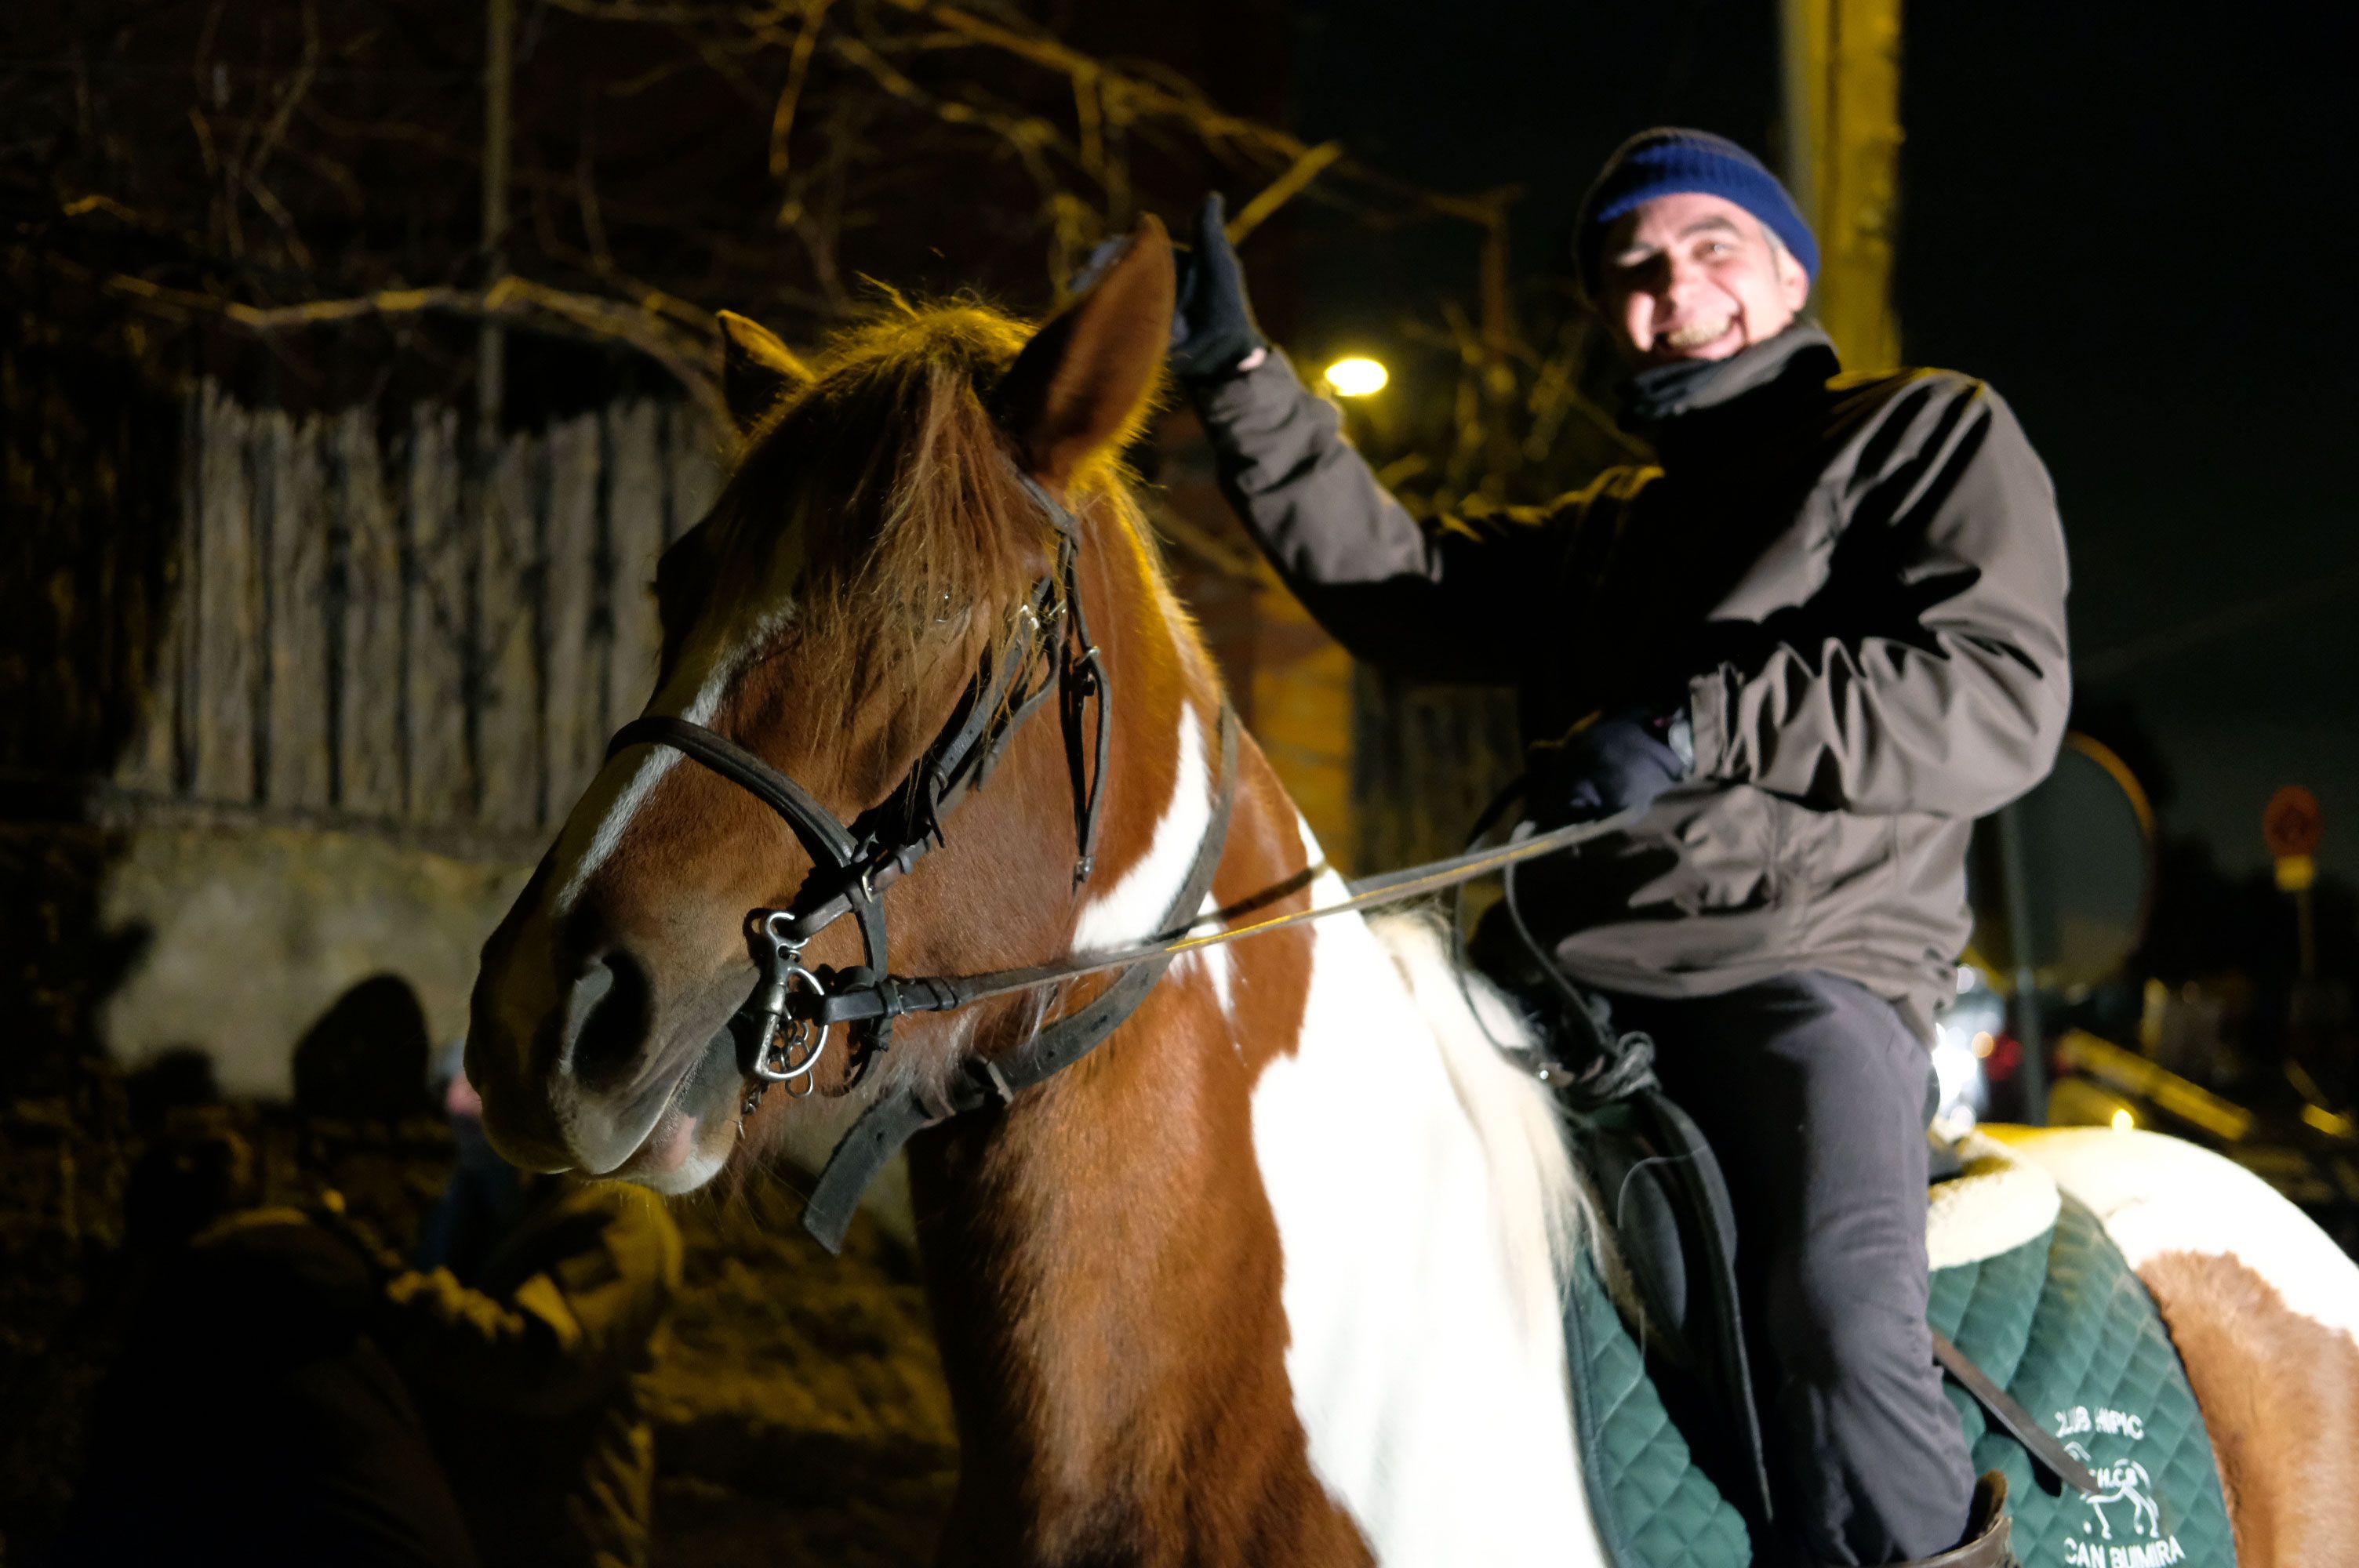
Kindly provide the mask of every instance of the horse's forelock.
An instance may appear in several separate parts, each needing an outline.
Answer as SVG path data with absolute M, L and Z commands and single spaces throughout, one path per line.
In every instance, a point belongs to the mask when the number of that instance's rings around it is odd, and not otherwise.
M 754 572 L 752 553 L 778 548 L 778 533 L 799 511 L 810 532 L 792 625 L 795 681 L 805 693 L 837 693 L 853 709 L 881 688 L 906 691 L 946 665 L 971 666 L 1029 589 L 1054 548 L 1049 525 L 1018 483 L 1006 437 L 991 416 L 991 392 L 1028 336 L 1027 325 L 975 304 L 897 309 L 840 332 L 815 361 L 812 381 L 756 430 L 715 513 L 721 532 L 705 585 Z M 775 606 L 731 606 L 732 615 L 766 612 Z

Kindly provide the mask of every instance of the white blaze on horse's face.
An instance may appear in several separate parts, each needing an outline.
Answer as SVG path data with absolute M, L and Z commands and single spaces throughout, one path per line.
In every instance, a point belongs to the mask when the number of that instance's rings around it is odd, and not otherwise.
M 709 727 L 749 664 L 773 645 L 792 623 L 807 561 L 807 505 L 799 503 L 794 514 L 773 531 L 766 549 L 756 553 L 761 570 L 732 577 L 725 568 L 715 575 L 714 593 L 681 642 L 681 651 L 642 713 L 677 717 Z M 640 747 L 609 760 L 568 819 L 558 844 L 555 910 L 560 916 L 573 908 L 589 879 L 606 863 L 657 784 L 682 760 L 682 753 L 669 747 Z M 732 557 L 746 555 L 746 539 L 731 537 Z M 748 525 L 742 519 L 727 519 L 736 535 Z
M 626 931 L 603 881 L 683 759 L 671 748 L 636 746 L 606 760 L 562 826 L 535 893 L 518 904 L 485 949 L 485 985 L 479 985 L 471 1058 L 501 1092 L 488 1098 L 494 1134 L 522 1162 L 623 1174 L 666 1191 L 688 1191 L 716 1175 L 735 1144 L 734 1067 L 718 1022 L 698 1011 L 699 993 L 743 967 L 742 911 L 696 910 L 690 919 Z M 789 515 L 771 521 L 720 511 L 673 548 L 716 551 L 694 622 L 666 639 L 673 653 L 644 712 L 712 725 L 727 715 L 747 669 L 790 634 L 807 563 L 806 506 L 799 500 Z M 584 1022 L 630 983 L 646 995 L 636 1012 L 645 1039 L 607 1039 L 611 1081 L 585 1087 L 569 1056 Z M 636 1071 L 643 1061 L 664 1066 L 669 1078 Z

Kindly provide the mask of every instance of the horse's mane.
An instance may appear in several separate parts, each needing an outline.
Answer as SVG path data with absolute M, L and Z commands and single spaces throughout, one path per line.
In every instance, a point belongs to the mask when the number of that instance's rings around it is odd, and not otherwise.
M 1032 325 L 971 299 L 916 307 L 895 296 L 879 310 L 833 334 L 811 362 L 811 377 L 752 430 L 713 518 L 735 538 L 750 528 L 766 536 L 803 507 L 808 558 L 793 619 L 812 634 L 798 638 L 797 682 L 804 691 L 853 693 L 906 688 L 948 661 L 971 666 L 1054 556 L 1053 526 L 1018 481 L 1012 438 L 994 416 L 996 387 L 1032 334 Z M 1127 514 L 1115 463 L 1109 459 L 1082 474 L 1073 487 L 1077 513 L 1089 494 L 1110 492 Z M 738 548 L 718 540 L 705 558 L 715 568 Z
M 1371 915 L 1369 926 L 1401 971 L 1422 1018 L 1433 1031 L 1457 1097 L 1484 1148 L 1510 1268 L 1528 1328 L 1556 1333 L 1576 1253 L 1587 1241 L 1610 1290 L 1634 1311 L 1637 1301 L 1571 1156 L 1556 1096 L 1500 1048 L 1536 1049 L 1535 1029 L 1503 990 L 1478 973 L 1463 970 L 1444 925 L 1430 911 Z

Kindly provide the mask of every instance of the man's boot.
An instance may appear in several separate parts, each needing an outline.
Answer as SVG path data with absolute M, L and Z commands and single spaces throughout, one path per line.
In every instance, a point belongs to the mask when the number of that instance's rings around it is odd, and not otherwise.
M 2011 1520 L 2006 1507 L 2007 1486 L 2005 1475 L 1996 1469 L 1984 1472 L 1977 1481 L 1971 1503 L 1968 1525 L 1962 1544 L 1943 1553 L 1895 1566 L 1898 1568 L 2019 1568 L 2011 1549 Z

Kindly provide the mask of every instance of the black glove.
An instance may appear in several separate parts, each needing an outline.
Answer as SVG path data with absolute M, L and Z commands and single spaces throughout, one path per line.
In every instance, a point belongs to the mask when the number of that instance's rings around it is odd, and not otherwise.
M 1255 350 L 1266 347 L 1246 298 L 1240 264 L 1225 235 L 1224 198 L 1216 192 L 1207 195 L 1199 215 L 1193 246 L 1174 245 L 1176 276 L 1175 308 L 1168 360 L 1174 374 L 1184 383 L 1221 380 Z M 1090 290 L 1131 242 L 1124 234 L 1101 243 L 1085 259 L 1071 281 L 1070 292 L 1076 297 Z
M 1224 199 L 1217 192 L 1207 194 L 1198 218 L 1193 246 L 1176 250 L 1177 286 L 1169 361 L 1173 373 L 1185 383 L 1215 380 L 1234 371 L 1238 362 L 1266 343 L 1254 320 L 1238 259 L 1226 236 Z
M 1691 730 L 1684 708 L 1669 714 L 1643 709 L 1626 709 L 1586 721 L 1559 741 L 1534 745 L 1530 760 L 1531 795 L 1528 804 L 1535 818 L 1551 822 L 1594 820 L 1647 806 L 1693 773 Z

